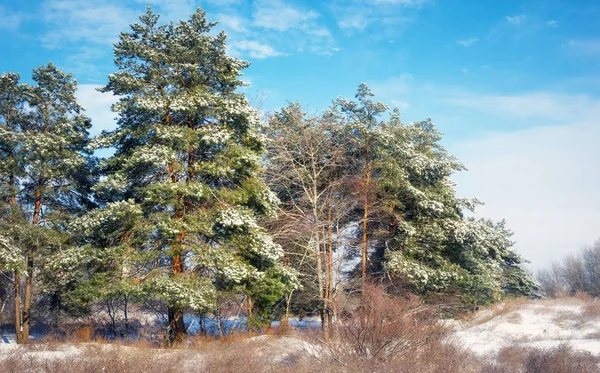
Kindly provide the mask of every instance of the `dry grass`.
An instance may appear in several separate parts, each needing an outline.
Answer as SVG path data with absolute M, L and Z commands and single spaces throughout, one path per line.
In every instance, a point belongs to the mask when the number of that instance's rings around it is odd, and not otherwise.
M 193 349 L 163 349 L 89 343 L 52 346 L 37 344 L 15 349 L 0 355 L 0 372 L 7 373 L 28 372 L 45 373 L 98 372 L 113 373 L 177 373 L 181 372 L 248 373 L 338 373 L 394 373 L 398 372 L 443 373 L 589 373 L 598 371 L 600 359 L 588 353 L 574 350 L 567 345 L 542 350 L 519 347 L 509 347 L 501 350 L 496 363 L 485 363 L 464 350 L 452 345 L 436 340 L 403 354 L 393 356 L 388 359 L 372 360 L 359 355 L 345 356 L 343 361 L 335 356 L 314 354 L 288 344 L 290 340 L 309 345 L 308 340 L 300 340 L 289 337 L 262 336 L 232 341 L 209 341 Z
M 593 355 L 587 352 L 574 350 L 568 344 L 562 344 L 554 348 L 548 349 L 537 349 L 517 347 L 507 347 L 500 351 L 496 363 L 485 366 L 482 371 L 492 373 L 591 373 L 598 372 L 600 368 L 600 358 Z
M 458 346 L 444 342 L 447 330 L 441 326 L 434 310 L 413 297 L 391 297 L 377 287 L 366 287 L 344 320 L 339 320 L 336 338 L 324 339 L 319 331 L 314 336 L 305 331 L 281 336 L 275 329 L 261 336 L 250 336 L 246 333 L 238 333 L 219 339 L 202 336 L 190 336 L 187 347 L 179 349 L 159 348 L 160 342 L 152 340 L 107 341 L 93 333 L 93 329 L 80 326 L 60 335 L 32 345 L 0 350 L 0 372 L 53 373 L 88 372 L 176 373 L 180 372 L 251 373 L 334 373 L 390 373 L 394 372 L 445 373 L 576 373 L 600 372 L 600 358 L 564 345 L 551 349 L 538 349 L 518 347 L 508 347 L 501 350 L 494 362 L 479 358 Z M 508 314 L 529 304 L 525 299 L 515 299 L 483 311 L 487 319 L 507 315 L 507 321 L 519 322 L 519 313 Z M 591 320 L 600 315 L 600 301 L 585 298 L 581 295 L 566 302 L 580 305 L 585 302 L 584 314 Z
M 489 306 L 470 314 L 463 316 L 463 320 L 469 321 L 472 325 L 478 325 L 483 324 L 497 317 L 503 316 L 511 312 L 521 309 L 531 301 L 526 298 L 511 298 L 496 304 Z

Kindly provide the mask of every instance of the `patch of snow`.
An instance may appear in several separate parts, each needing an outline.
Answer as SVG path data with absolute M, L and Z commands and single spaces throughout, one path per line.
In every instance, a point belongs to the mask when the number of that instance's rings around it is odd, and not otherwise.
M 496 316 L 493 310 L 488 309 L 478 312 L 470 323 L 447 322 L 455 330 L 447 340 L 460 344 L 477 355 L 490 358 L 496 355 L 503 347 L 512 346 L 518 346 L 540 348 L 548 348 L 555 347 L 563 343 L 568 343 L 575 349 L 585 350 L 600 356 L 600 321 L 584 319 L 583 314 L 585 310 L 583 304 L 561 304 L 559 299 L 551 302 L 541 301 L 532 301 L 513 310 L 509 309 Z

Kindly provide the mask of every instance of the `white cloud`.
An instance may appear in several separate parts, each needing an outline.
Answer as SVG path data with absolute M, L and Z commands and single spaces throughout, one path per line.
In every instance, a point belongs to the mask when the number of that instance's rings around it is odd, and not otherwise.
M 253 14 L 253 18 L 255 26 L 263 28 L 284 31 L 293 28 L 297 28 L 301 27 L 307 23 L 316 19 L 320 16 L 318 13 L 312 10 L 301 10 L 285 4 L 279 0 L 261 0 L 256 3 L 256 8 Z
M 379 97 L 390 100 L 391 103 L 395 101 L 404 105 L 402 106 L 409 107 L 408 103 L 401 99 L 406 97 L 410 90 L 410 85 L 413 80 L 413 76 L 409 73 L 405 73 L 395 77 L 393 77 L 383 82 L 370 83 L 369 86 L 377 97 Z
M 13 12 L 7 9 L 0 5 L 0 29 L 9 30 L 13 30 L 18 28 L 22 21 L 23 17 L 21 13 Z
M 339 28 L 348 32 L 353 32 L 362 33 L 370 25 L 377 25 L 377 32 L 373 35 L 377 38 L 389 39 L 392 35 L 397 36 L 413 21 L 415 14 L 420 8 L 420 6 L 428 2 L 428 0 L 334 0 L 331 9 L 336 19 L 337 24 Z
M 205 0 L 209 3 L 211 3 L 215 5 L 229 5 L 238 4 L 242 3 L 243 0 Z
M 92 119 L 92 127 L 91 134 L 96 135 L 105 130 L 112 130 L 116 128 L 116 122 L 114 118 L 116 118 L 117 114 L 111 111 L 111 105 L 117 102 L 117 97 L 112 95 L 111 93 L 102 93 L 97 91 L 96 89 L 102 87 L 98 85 L 88 84 L 79 84 L 76 96 L 79 103 L 86 109 L 85 114 Z
M 423 4 L 427 2 L 429 0 L 372 0 L 373 3 L 378 4 L 403 5 L 401 6 L 418 6 Z
M 128 9 L 115 1 L 106 1 L 102 2 L 79 0 L 48 0 L 42 6 L 45 21 L 51 26 L 51 31 L 41 38 L 46 46 L 51 48 L 60 46 L 66 42 L 71 43 L 83 42 L 104 45 L 110 47 L 118 38 L 119 33 L 127 29 L 128 24 L 137 19 L 138 13 Z
M 515 25 L 521 24 L 526 18 L 526 16 L 524 15 L 519 15 L 515 16 L 506 16 L 506 20 L 510 23 L 514 24 Z
M 340 15 L 338 18 L 338 26 L 342 29 L 354 29 L 358 31 L 363 31 L 370 22 L 370 20 L 365 14 L 359 13 L 351 13 L 344 15 Z
M 554 20 L 548 20 L 546 23 L 546 25 L 550 27 L 555 27 L 553 28 L 557 27 L 557 22 Z
M 218 22 L 219 26 L 223 26 L 227 29 L 236 32 L 246 32 L 247 30 L 246 26 L 248 21 L 236 15 L 226 14 L 219 14 L 214 17 Z
M 464 47 L 469 47 L 475 43 L 480 39 L 476 37 L 474 38 L 473 38 L 462 40 L 458 40 L 457 39 L 456 44 Z
M 230 44 L 230 50 L 235 54 L 246 55 L 252 58 L 260 59 L 265 58 L 278 56 L 282 56 L 283 54 L 275 49 L 271 46 L 254 40 L 241 40 Z

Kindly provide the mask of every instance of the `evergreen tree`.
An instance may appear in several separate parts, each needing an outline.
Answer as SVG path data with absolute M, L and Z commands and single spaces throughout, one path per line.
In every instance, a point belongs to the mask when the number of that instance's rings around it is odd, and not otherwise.
M 361 276 L 363 283 L 366 279 L 367 271 L 368 251 L 370 247 L 369 225 L 377 203 L 376 198 L 376 185 L 373 180 L 376 173 L 376 165 L 378 157 L 378 151 L 382 139 L 381 132 L 381 121 L 380 116 L 388 110 L 387 104 L 372 101 L 373 93 L 365 83 L 361 83 L 358 88 L 355 97 L 358 101 L 350 101 L 341 97 L 334 101 L 333 107 L 325 114 L 331 121 L 339 121 L 344 127 L 345 143 L 349 144 L 347 151 L 348 163 L 352 169 L 354 174 L 360 182 L 356 192 L 362 203 L 361 234 Z
M 456 291 L 473 303 L 487 303 L 507 294 L 523 295 L 535 292 L 536 284 L 519 265 L 524 260 L 511 249 L 510 233 L 502 223 L 496 224 L 486 220 L 478 221 L 464 217 L 464 210 L 474 210 L 479 201 L 457 198 L 450 178 L 453 173 L 464 169 L 463 165 L 446 151 L 440 143 L 442 135 L 430 120 L 407 124 L 403 123 L 398 109 L 389 111 L 384 104 L 371 101 L 373 94 L 363 82 L 357 90 L 357 102 L 338 98 L 327 115 L 340 121 L 347 137 L 354 140 L 352 148 L 348 149 L 347 156 L 357 161 L 353 170 L 356 177 L 361 178 L 362 222 L 362 273 L 368 269 L 373 278 L 393 277 L 408 285 L 413 292 L 428 293 Z M 365 261 L 366 249 L 371 250 L 371 264 L 367 268 Z
M 226 35 L 222 32 L 213 36 L 209 33 L 215 24 L 207 21 L 203 9 L 198 9 L 188 20 L 159 26 L 158 17 L 149 7 L 138 23 L 132 24 L 130 32 L 122 33 L 115 47 L 115 62 L 119 71 L 109 76 L 109 84 L 102 90 L 120 96 L 113 109 L 119 113 L 117 130 L 98 137 L 96 145 L 116 148 L 115 154 L 101 164 L 106 178 L 95 187 L 106 206 L 82 219 L 76 228 L 88 232 L 87 243 L 105 250 L 118 251 L 120 279 L 140 286 L 148 297 L 160 300 L 168 306 L 169 338 L 171 343 L 181 343 L 186 333 L 183 316 L 186 310 L 209 311 L 214 309 L 216 292 L 234 292 L 248 297 L 249 323 L 267 322 L 270 316 L 267 311 L 294 281 L 294 272 L 279 263 L 283 252 L 266 231 L 257 224 L 257 217 L 273 213 L 277 200 L 261 179 L 261 153 L 264 149 L 263 139 L 258 131 L 258 115 L 238 89 L 244 83 L 237 78 L 249 64 L 226 55 Z
M 90 176 L 95 163 L 87 148 L 90 120 L 82 114 L 83 108 L 76 102 L 75 95 L 77 84 L 70 74 L 64 73 L 51 64 L 33 70 L 34 86 L 18 85 L 18 75 L 2 75 L 2 111 L 4 124 L 1 135 L 3 157 L 9 158 L 2 170 L 2 201 L 9 201 L 10 209 L 3 209 L 2 217 L 4 241 L 2 246 L 13 253 L 10 260 L 14 269 L 15 297 L 15 323 L 18 343 L 27 343 L 30 329 L 34 277 L 49 256 L 61 246 L 68 243 L 69 236 L 65 234 L 66 224 L 91 205 L 88 193 L 94 178 Z M 23 290 L 21 276 L 25 277 Z

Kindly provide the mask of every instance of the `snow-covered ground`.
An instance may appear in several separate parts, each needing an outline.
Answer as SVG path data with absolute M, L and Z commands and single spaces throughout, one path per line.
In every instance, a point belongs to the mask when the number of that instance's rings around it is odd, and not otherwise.
M 575 349 L 588 351 L 596 355 L 600 355 L 600 304 L 594 304 L 589 300 L 582 300 L 574 298 L 527 301 L 514 301 L 494 306 L 477 312 L 471 318 L 462 321 L 452 320 L 448 324 L 455 328 L 448 340 L 461 344 L 470 351 L 482 357 L 493 358 L 500 349 L 508 346 L 542 348 L 551 348 L 567 342 Z
M 561 299 L 526 301 L 512 301 L 480 310 L 460 320 L 450 320 L 445 322 L 455 330 L 446 338 L 449 342 L 461 345 L 485 360 L 493 360 L 501 349 L 508 346 L 540 348 L 551 348 L 567 342 L 575 349 L 586 350 L 600 357 L 600 300 L 595 301 L 572 298 Z M 303 337 L 300 331 L 293 336 L 280 337 L 269 335 L 263 335 L 245 340 L 249 344 L 260 347 L 255 353 L 269 355 L 273 363 L 280 363 L 304 357 L 314 357 L 322 347 L 309 338 Z M 33 359 L 48 360 L 77 358 L 77 355 L 85 352 L 85 345 L 69 344 L 49 344 L 39 343 L 25 348 L 24 352 Z M 0 362 L 4 356 L 19 351 L 20 347 L 15 344 L 14 334 L 0 333 Z M 107 344 L 97 347 L 103 349 L 134 349 L 134 347 Z M 198 354 L 195 364 L 202 360 L 202 352 L 188 352 Z M 42 337 L 34 335 L 34 339 Z M 169 353 L 163 349 L 161 353 Z

